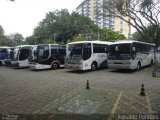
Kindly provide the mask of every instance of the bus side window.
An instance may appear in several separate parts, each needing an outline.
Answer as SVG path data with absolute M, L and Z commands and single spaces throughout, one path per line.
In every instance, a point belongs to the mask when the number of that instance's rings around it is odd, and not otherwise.
M 58 46 L 51 46 L 51 55 L 53 56 L 58 55 Z
M 137 44 L 135 43 L 132 44 L 132 48 L 131 51 L 132 49 L 131 56 L 133 60 L 136 58 L 136 54 L 138 50 Z
M 108 45 L 97 44 L 93 44 L 93 53 L 108 53 Z
M 54 55 L 58 55 L 58 52 L 56 48 L 54 48 L 51 50 L 51 54 Z
M 59 50 L 59 54 L 63 56 L 67 55 L 66 54 L 66 48 L 64 48 L 60 47 Z

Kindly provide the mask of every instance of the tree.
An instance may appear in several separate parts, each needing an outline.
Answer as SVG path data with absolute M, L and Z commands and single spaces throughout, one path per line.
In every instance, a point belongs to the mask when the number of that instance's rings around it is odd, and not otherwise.
M 4 31 L 1 25 L 0 26 L 0 46 L 13 46 L 21 44 L 28 44 L 24 41 L 22 40 L 24 39 L 22 35 L 22 34 L 17 33 L 15 34 L 4 35 Z
M 46 39 L 42 42 L 45 44 L 52 44 L 56 42 L 54 40 L 50 38 L 51 39 Z
M 6 39 L 4 35 L 4 30 L 2 26 L 0 24 L 0 46 L 5 45 L 6 45 L 6 43 L 5 39 Z
M 23 41 L 24 40 L 24 36 L 23 38 L 22 34 L 17 33 L 15 34 L 14 35 L 14 39 L 13 37 L 14 41 L 16 41 L 18 43 Z
M 158 46 L 160 45 L 160 41 L 159 21 L 158 17 L 160 13 L 160 4 L 159 0 L 113 0 L 107 0 L 104 6 L 105 11 L 106 10 L 113 15 L 120 18 L 134 27 L 144 40 L 150 41 L 154 41 L 157 47 Z M 151 33 L 150 35 L 146 24 L 147 22 L 150 26 L 154 26 L 156 33 L 154 36 L 151 36 Z M 128 17 L 128 19 L 124 19 L 127 17 Z
M 18 45 L 23 42 L 24 38 L 23 38 L 22 34 L 16 33 L 11 33 L 13 34 L 5 35 L 6 40 L 5 38 L 6 43 L 7 41 L 9 45 L 13 46 Z
M 87 39 L 85 35 L 77 35 L 73 37 L 73 40 L 74 42 L 79 41 L 85 41 Z
M 4 30 L 2 26 L 0 24 L 0 36 L 4 36 Z
M 149 33 L 148 34 L 153 38 L 157 37 L 154 35 L 158 35 L 157 34 L 157 29 L 159 29 L 158 32 L 159 30 L 160 32 L 160 28 L 155 28 L 157 26 L 151 26 L 153 25 L 149 26 L 148 25 L 147 29 Z M 154 42 L 153 39 L 148 39 L 144 40 L 144 38 L 139 34 L 140 33 L 136 31 L 135 34 L 134 32 L 132 36 L 134 37 L 132 38 L 140 41 L 144 41 L 152 43 Z M 143 32 L 143 31 L 142 30 L 142 32 Z M 145 33 L 144 32 L 144 34 L 145 34 Z
M 42 42 L 46 39 L 50 39 L 54 40 L 58 43 L 67 43 L 68 40 L 72 40 L 74 36 L 81 34 L 86 34 L 84 35 L 93 34 L 97 27 L 94 23 L 94 22 L 89 19 L 88 17 L 82 16 L 74 12 L 70 14 L 67 9 L 63 9 L 61 10 L 56 10 L 52 12 L 47 13 L 46 16 L 39 24 L 34 30 L 33 36 L 35 36 L 38 43 L 44 43 Z
M 27 36 L 25 40 L 28 44 L 32 45 L 37 44 L 36 42 L 36 38 L 33 36 L 28 36 L 28 38 Z
M 118 32 L 113 31 L 109 29 L 100 29 L 100 40 L 107 41 L 121 40 L 126 39 L 126 37 L 122 34 Z

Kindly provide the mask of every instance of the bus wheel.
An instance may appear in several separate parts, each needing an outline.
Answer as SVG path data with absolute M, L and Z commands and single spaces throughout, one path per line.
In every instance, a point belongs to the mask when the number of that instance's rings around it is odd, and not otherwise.
M 137 66 L 137 70 L 138 72 L 141 68 L 141 64 L 142 63 L 138 62 Z
M 0 60 L 0 66 L 2 66 L 2 62 Z
M 53 63 L 52 65 L 52 69 L 58 69 L 59 68 L 59 64 L 57 63 Z
M 94 61 L 91 66 L 91 70 L 93 71 L 97 70 L 97 65 Z

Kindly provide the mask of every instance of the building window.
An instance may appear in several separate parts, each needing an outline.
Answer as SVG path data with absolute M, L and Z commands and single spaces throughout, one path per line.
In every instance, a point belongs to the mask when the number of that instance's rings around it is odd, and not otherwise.
M 120 32 L 122 33 L 123 32 L 123 28 L 120 28 Z

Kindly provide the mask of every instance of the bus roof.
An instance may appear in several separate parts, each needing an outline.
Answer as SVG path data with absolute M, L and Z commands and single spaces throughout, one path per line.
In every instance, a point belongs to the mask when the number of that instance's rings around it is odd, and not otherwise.
M 33 46 L 35 45 L 19 45 L 17 46 L 15 47 L 24 47 Z
M 0 46 L 0 48 L 4 48 L 5 49 L 6 48 L 7 49 L 12 47 L 4 46 Z
M 37 44 L 40 45 L 59 45 L 57 44 Z
M 97 40 L 93 41 L 83 41 L 71 42 L 67 44 L 73 44 L 86 43 L 91 43 L 104 44 L 111 44 L 111 42 L 105 41 L 100 41 Z
M 116 42 L 111 43 L 111 45 L 116 44 L 131 43 L 139 43 L 151 45 L 155 46 L 155 44 L 154 43 L 150 43 L 144 42 L 133 40 L 120 40 L 118 41 L 114 41 Z

